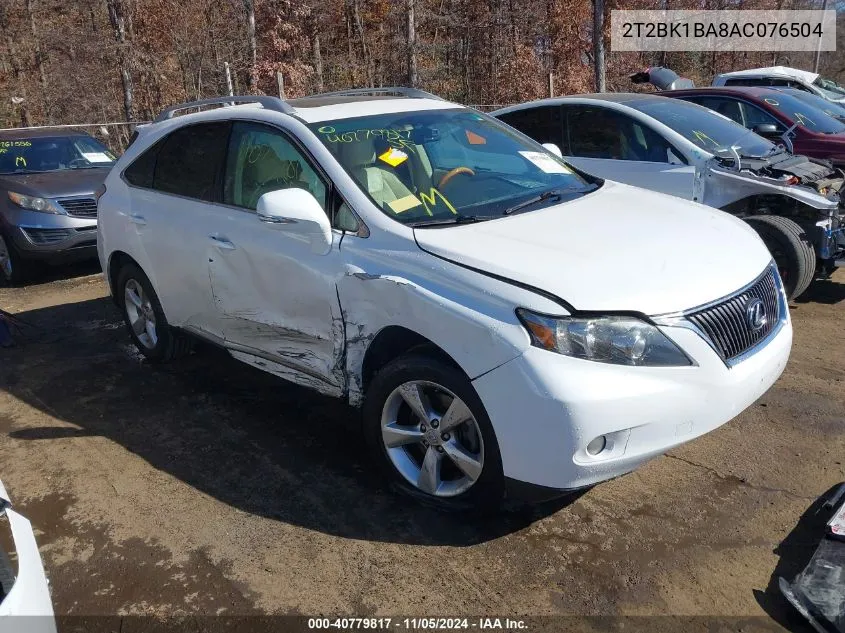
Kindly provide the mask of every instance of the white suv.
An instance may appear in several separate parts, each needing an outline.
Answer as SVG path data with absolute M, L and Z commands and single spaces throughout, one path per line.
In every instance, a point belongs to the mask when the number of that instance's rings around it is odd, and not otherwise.
M 726 423 L 763 394 L 783 372 L 793 333 L 781 281 L 764 244 L 747 224 L 713 208 L 585 175 L 537 143 L 489 116 L 416 90 L 391 88 L 327 94 L 284 102 L 273 97 L 229 97 L 172 107 L 143 129 L 109 175 L 99 202 L 99 252 L 110 286 L 138 348 L 151 361 L 168 361 L 187 351 L 194 336 L 211 341 L 252 366 L 363 407 L 362 433 L 388 478 L 405 491 L 446 508 L 491 508 L 510 495 L 545 495 L 583 487 L 626 473 L 663 452 Z M 215 105 L 225 106 L 175 117 L 177 112 Z

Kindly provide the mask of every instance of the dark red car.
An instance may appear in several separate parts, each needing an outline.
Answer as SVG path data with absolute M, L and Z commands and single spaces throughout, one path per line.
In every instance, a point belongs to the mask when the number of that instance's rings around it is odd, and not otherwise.
M 691 89 L 665 91 L 658 93 L 664 96 L 694 102 L 717 112 L 771 140 L 779 142 L 784 132 L 796 125 L 790 135 L 794 153 L 829 160 L 839 167 L 845 167 L 845 123 L 826 113 L 814 105 L 783 91 L 770 87 L 711 87 Z

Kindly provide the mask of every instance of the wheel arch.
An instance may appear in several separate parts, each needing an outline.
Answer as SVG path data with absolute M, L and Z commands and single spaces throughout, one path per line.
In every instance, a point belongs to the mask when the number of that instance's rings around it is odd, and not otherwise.
M 436 358 L 449 364 L 466 374 L 457 361 L 441 347 L 423 335 L 408 328 L 397 325 L 390 325 L 383 328 L 375 335 L 366 348 L 361 365 L 361 386 L 365 393 L 375 375 L 380 369 L 393 360 L 412 351 L 418 351 L 422 354 Z
M 112 298 L 116 305 L 119 305 L 119 299 L 115 293 L 115 288 L 120 270 L 127 264 L 131 263 L 143 269 L 137 261 L 128 254 L 123 251 L 114 251 L 109 257 L 108 265 L 106 273 L 109 286 L 111 292 Z

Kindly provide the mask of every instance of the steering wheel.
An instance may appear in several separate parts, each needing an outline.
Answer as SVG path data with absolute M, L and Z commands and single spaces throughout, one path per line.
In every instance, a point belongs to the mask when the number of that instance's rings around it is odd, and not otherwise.
M 474 176 L 475 172 L 471 168 L 464 166 L 459 166 L 448 171 L 440 180 L 438 184 L 438 188 L 442 188 L 453 178 L 457 175 L 462 174 L 466 174 L 470 176 Z
M 70 160 L 68 164 L 69 168 L 77 168 L 86 167 L 90 162 L 84 158 L 80 157 L 76 158 Z

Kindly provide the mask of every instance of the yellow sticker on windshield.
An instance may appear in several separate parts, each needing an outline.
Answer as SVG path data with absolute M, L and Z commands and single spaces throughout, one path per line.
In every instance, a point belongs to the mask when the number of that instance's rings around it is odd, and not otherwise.
M 377 158 L 395 168 L 404 162 L 408 159 L 408 155 L 401 150 L 393 147 L 391 147 Z
M 423 204 L 415 195 L 411 194 L 402 198 L 387 203 L 393 211 L 393 212 L 398 214 Z

